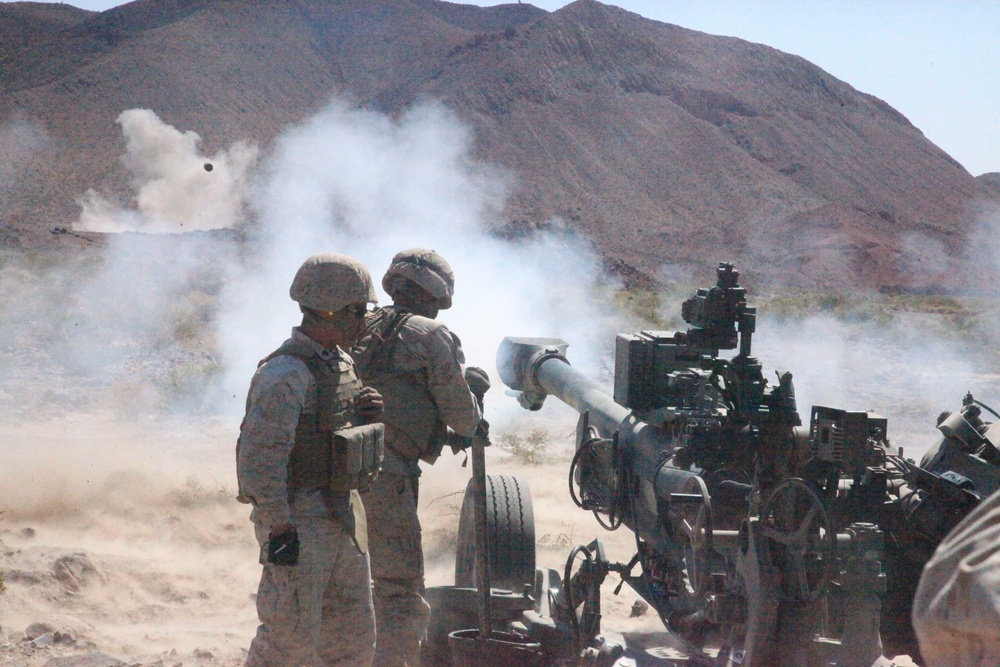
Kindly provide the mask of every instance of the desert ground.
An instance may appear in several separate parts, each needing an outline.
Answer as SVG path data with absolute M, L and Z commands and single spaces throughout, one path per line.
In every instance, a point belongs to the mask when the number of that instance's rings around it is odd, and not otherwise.
M 233 450 L 235 425 L 227 422 L 141 415 L 125 426 L 116 415 L 65 414 L 40 423 L 33 420 L 4 422 L 1 438 L 7 443 L 3 479 L 5 513 L 0 524 L 0 563 L 7 589 L 0 601 L 0 664 L 18 666 L 124 664 L 161 665 L 241 665 L 257 623 L 253 599 L 260 570 L 247 507 L 234 500 Z M 533 490 L 540 563 L 560 567 L 570 546 L 596 537 L 592 516 L 571 506 L 565 489 L 574 422 L 566 414 L 538 421 L 553 435 L 547 463 L 525 467 L 496 448 L 488 454 L 490 473 L 518 474 L 528 480 Z M 465 457 L 446 451 L 437 465 L 426 470 L 421 487 L 421 516 L 425 534 L 429 586 L 454 582 L 454 550 L 462 494 L 472 466 L 461 467 Z M 608 541 L 612 557 L 627 560 L 631 536 L 623 531 Z M 637 596 L 624 592 L 611 608 L 625 618 Z

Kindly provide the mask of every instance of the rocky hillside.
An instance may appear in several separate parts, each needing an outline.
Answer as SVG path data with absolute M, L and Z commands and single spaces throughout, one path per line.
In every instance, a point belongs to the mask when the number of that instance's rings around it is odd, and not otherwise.
M 999 195 L 1000 195 L 1000 172 L 993 172 L 979 175 L 976 179 L 981 185 Z
M 138 0 L 99 14 L 34 3 L 0 3 L 0 35 L 24 34 L 0 48 L 0 131 L 30 123 L 34 143 L 0 181 L 0 239 L 10 247 L 82 242 L 49 234 L 51 227 L 73 223 L 80 211 L 74 199 L 90 188 L 127 194 L 118 115 L 127 108 L 148 107 L 173 126 L 201 134 L 207 152 L 246 138 L 266 147 L 284 127 L 309 115 L 338 93 L 392 115 L 427 97 L 441 100 L 474 129 L 477 156 L 507 168 L 519 177 L 497 232 L 526 234 L 556 218 L 596 242 L 611 264 L 639 279 L 658 276 L 664 265 L 710 265 L 731 258 L 754 275 L 805 285 L 948 289 L 961 285 L 960 266 L 982 199 L 1000 199 L 988 181 L 978 181 L 895 110 L 804 60 L 762 45 L 666 25 L 593 0 L 579 0 L 552 14 L 523 3 L 483 8 L 430 0 Z

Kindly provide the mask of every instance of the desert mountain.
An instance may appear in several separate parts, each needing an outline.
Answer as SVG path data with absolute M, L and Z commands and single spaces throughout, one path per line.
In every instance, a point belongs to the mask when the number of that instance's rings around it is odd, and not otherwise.
M 994 192 L 995 194 L 1000 195 L 1000 172 L 989 172 L 976 177 L 977 182 L 986 188 Z
M 982 200 L 999 199 L 994 187 L 973 177 L 890 106 L 796 56 L 734 38 L 718 37 L 651 20 L 593 0 L 580 0 L 551 13 L 520 3 L 483 8 L 430 0 L 140 0 L 97 14 L 33 3 L 0 3 L 0 128 L 20 127 L 33 143 L 0 184 L 0 240 L 13 247 L 51 243 L 50 227 L 71 224 L 80 212 L 75 199 L 90 188 L 128 195 L 117 116 L 126 108 L 152 108 L 167 124 L 201 134 L 208 151 L 245 139 L 266 147 L 286 125 L 301 120 L 336 96 L 394 115 L 424 99 L 439 99 L 473 128 L 477 157 L 508 169 L 518 180 L 496 231 L 520 235 L 558 219 L 574 231 L 594 240 L 608 261 L 627 275 L 656 277 L 665 265 L 706 265 L 725 257 L 770 280 L 808 285 L 925 288 L 955 287 L 956 267 L 964 257 Z
M 0 6 L 0 61 L 27 47 L 40 42 L 49 41 L 57 38 L 61 30 L 84 20 L 95 13 L 62 4 L 56 4 L 32 2 L 24 2 Z

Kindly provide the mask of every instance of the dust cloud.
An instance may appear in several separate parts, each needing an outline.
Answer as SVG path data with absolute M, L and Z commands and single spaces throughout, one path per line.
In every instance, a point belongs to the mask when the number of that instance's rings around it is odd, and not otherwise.
M 297 318 L 296 306 L 287 297 L 287 285 L 303 258 L 316 252 L 333 251 L 355 256 L 369 266 L 377 285 L 395 252 L 412 247 L 433 247 L 452 264 L 457 276 L 454 307 L 439 316 L 462 339 L 468 363 L 493 371 L 495 352 L 504 335 L 552 335 L 572 339 L 577 347 L 610 349 L 615 312 L 595 297 L 600 281 L 599 261 L 590 245 L 566 231 L 542 234 L 514 243 L 489 235 L 490 224 L 497 220 L 512 177 L 470 158 L 470 132 L 441 105 L 419 105 L 396 122 L 380 114 L 335 103 L 321 113 L 285 133 L 277 143 L 254 201 L 262 236 L 261 252 L 226 281 L 218 320 L 227 376 L 225 380 L 229 395 L 241 393 L 257 361 L 281 341 Z M 380 303 L 389 302 L 379 287 Z
M 117 118 L 126 141 L 126 152 L 121 161 L 132 177 L 132 184 L 136 191 L 135 209 L 109 200 L 94 190 L 89 190 L 79 201 L 83 212 L 73 228 L 79 231 L 102 232 L 184 232 L 230 228 L 242 219 L 248 174 L 259 158 L 256 145 L 239 142 L 211 156 L 200 155 L 198 148 L 201 138 L 193 131 L 182 132 L 165 123 L 150 109 L 129 109 Z

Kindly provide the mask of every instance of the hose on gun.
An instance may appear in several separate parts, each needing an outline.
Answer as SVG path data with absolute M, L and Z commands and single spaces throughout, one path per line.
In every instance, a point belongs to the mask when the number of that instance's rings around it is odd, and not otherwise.
M 622 525 L 623 520 L 621 482 L 623 475 L 620 458 L 617 454 L 617 436 L 611 440 L 601 438 L 594 427 L 588 427 L 585 433 L 587 437 L 581 444 L 574 456 L 569 469 L 568 482 L 571 499 L 579 508 L 592 511 L 597 521 L 605 530 L 614 531 Z M 600 483 L 600 489 L 606 493 L 594 494 L 594 483 L 586 485 L 591 488 L 584 488 L 585 475 L 581 474 L 580 494 L 577 494 L 574 484 L 577 472 L 581 467 L 588 472 L 605 467 L 608 471 L 607 478 Z M 601 512 L 608 515 L 607 523 L 601 516 Z M 610 452 L 606 449 L 610 443 Z

